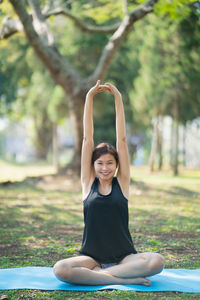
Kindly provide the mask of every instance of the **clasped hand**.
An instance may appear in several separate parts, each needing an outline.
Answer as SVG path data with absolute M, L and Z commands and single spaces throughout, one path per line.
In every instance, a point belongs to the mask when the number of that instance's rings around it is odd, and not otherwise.
M 100 84 L 101 82 L 102 81 L 98 80 L 95 86 L 90 89 L 87 94 L 88 96 L 92 96 L 92 97 L 98 93 L 100 93 L 106 91 L 112 94 L 116 97 L 117 96 L 121 96 L 121 95 L 118 89 L 113 85 L 109 83 L 106 83 L 102 85 Z

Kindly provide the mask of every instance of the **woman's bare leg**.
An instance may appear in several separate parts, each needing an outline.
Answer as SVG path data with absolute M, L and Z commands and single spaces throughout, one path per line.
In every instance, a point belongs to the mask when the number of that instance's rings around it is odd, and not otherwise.
M 163 256 L 157 253 L 143 253 L 139 254 L 131 254 L 127 256 L 118 264 L 114 266 L 107 268 L 105 271 L 111 275 L 114 276 L 122 278 L 134 278 L 141 277 L 152 276 L 159 273 L 163 270 L 165 262 Z
M 76 284 L 93 285 L 116 284 L 138 284 L 150 286 L 150 281 L 144 278 L 122 278 L 115 276 L 111 274 L 106 271 L 105 272 L 101 269 L 97 271 L 93 269 L 97 268 L 95 267 L 100 267 L 96 261 L 90 257 L 86 256 L 77 256 L 79 257 L 74 257 L 62 260 L 57 262 L 54 267 L 54 273 L 57 278 L 65 282 Z

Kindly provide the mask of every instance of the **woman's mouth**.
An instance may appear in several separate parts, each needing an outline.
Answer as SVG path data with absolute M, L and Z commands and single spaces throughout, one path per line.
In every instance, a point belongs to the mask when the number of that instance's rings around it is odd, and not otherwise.
M 105 176 L 109 175 L 111 173 L 109 172 L 101 172 L 102 175 Z

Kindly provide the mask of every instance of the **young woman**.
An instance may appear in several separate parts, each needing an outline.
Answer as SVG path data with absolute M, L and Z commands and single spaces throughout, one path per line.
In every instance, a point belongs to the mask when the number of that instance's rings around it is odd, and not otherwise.
M 126 138 L 124 110 L 121 95 L 117 88 L 109 83 L 101 85 L 99 79 L 95 86 L 88 91 L 86 98 L 83 121 L 84 125 L 84 134 L 82 147 L 81 170 L 81 178 L 84 208 L 84 219 L 85 225 L 82 245 L 80 256 L 64 259 L 56 263 L 54 267 L 54 272 L 58 279 L 70 283 L 88 285 L 119 284 L 138 284 L 150 286 L 152 282 L 144 277 L 154 275 L 162 271 L 164 264 L 164 257 L 157 253 L 137 253 L 134 247 L 128 227 L 128 204 L 130 175 L 129 170 L 129 159 Z M 94 148 L 93 133 L 93 99 L 94 95 L 105 91 L 114 95 L 115 100 L 116 118 L 116 140 L 117 152 L 111 144 L 103 143 Z

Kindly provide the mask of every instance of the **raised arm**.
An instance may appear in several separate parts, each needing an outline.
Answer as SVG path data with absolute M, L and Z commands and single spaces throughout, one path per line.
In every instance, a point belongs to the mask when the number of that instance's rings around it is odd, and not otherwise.
M 121 95 L 117 88 L 113 85 L 109 83 L 105 83 L 104 85 L 108 87 L 108 92 L 112 93 L 114 95 L 115 99 L 116 121 L 116 146 L 119 158 L 119 166 L 117 176 L 119 182 L 125 197 L 127 197 L 127 199 L 129 194 L 130 172 L 130 164 L 129 159 L 128 148 L 126 140 L 126 135 L 125 118 L 124 109 Z
M 93 128 L 93 99 L 94 95 L 102 91 L 102 87 L 100 84 L 100 80 L 98 80 L 95 86 L 90 89 L 87 94 L 85 103 L 83 119 L 83 141 L 82 145 L 81 162 L 81 182 L 82 186 L 83 198 L 85 198 L 89 192 L 93 181 L 95 177 L 94 170 L 94 169 L 91 163 L 92 153 L 94 148 L 93 133 L 94 129 Z

